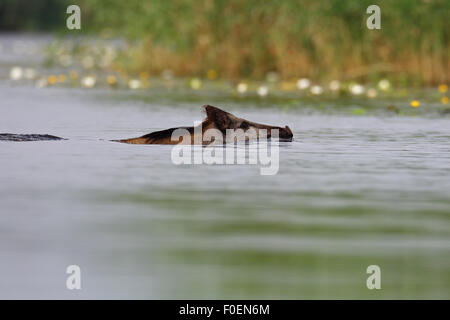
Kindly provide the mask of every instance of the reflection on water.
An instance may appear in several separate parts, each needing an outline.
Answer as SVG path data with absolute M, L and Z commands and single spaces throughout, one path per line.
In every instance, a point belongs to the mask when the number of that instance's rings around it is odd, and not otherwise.
M 2 82 L 0 86 L 2 116 L 0 120 L 0 132 L 49 134 L 64 137 L 70 140 L 33 142 L 0 142 L 0 298 L 448 298 L 450 291 L 450 177 L 449 120 L 444 118 L 348 116 L 320 114 L 310 115 L 297 111 L 284 112 L 276 107 L 260 110 L 255 102 L 235 103 L 215 97 L 183 103 L 170 96 L 155 101 L 120 99 L 122 93 L 107 90 L 39 89 L 12 85 Z M 200 107 L 204 103 L 216 104 L 244 118 L 260 122 L 291 126 L 295 141 L 280 145 L 280 170 L 276 176 L 261 176 L 257 165 L 205 165 L 175 166 L 170 162 L 171 146 L 120 145 L 106 140 L 142 135 L 156 129 L 192 124 L 194 120 L 201 120 Z M 82 290 L 75 292 L 65 289 L 65 268 L 75 263 L 82 268 Z M 366 288 L 366 267 L 373 264 L 380 265 L 382 273 L 382 291 L 371 291 Z

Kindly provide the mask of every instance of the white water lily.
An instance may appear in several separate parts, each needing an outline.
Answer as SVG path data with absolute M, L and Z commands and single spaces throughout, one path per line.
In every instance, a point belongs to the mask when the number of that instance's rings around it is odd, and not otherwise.
M 297 81 L 297 88 L 301 90 L 307 89 L 310 86 L 311 82 L 309 79 L 305 78 L 302 78 Z
M 321 95 L 323 92 L 324 91 L 322 87 L 318 85 L 313 85 L 315 86 L 312 86 L 310 90 L 313 95 Z
M 237 87 L 237 91 L 242 94 L 243 93 L 247 92 L 248 88 L 248 85 L 246 83 L 240 82 L 242 83 L 239 83 Z
M 11 68 L 10 73 L 10 78 L 13 80 L 20 80 L 23 76 L 23 69 L 20 67 L 16 66 L 16 67 Z
M 341 87 L 341 85 L 339 81 L 338 80 L 334 80 L 330 82 L 329 87 L 331 91 L 338 91 Z
M 129 80 L 128 84 L 129 88 L 134 90 L 137 89 L 141 88 L 142 86 L 142 84 L 140 80 L 136 79 L 132 79 L 130 80 Z
M 87 77 L 82 78 L 81 82 L 82 86 L 86 87 L 87 88 L 91 88 L 95 86 L 96 82 L 96 78 L 93 76 L 85 76 Z
M 364 93 L 365 89 L 363 85 L 357 84 L 353 84 L 351 85 L 350 86 L 350 92 L 354 95 L 360 95 Z
M 383 91 L 386 91 L 390 89 L 391 87 L 390 81 L 386 79 L 383 79 L 378 82 L 378 88 Z
M 257 91 L 258 95 L 262 97 L 267 96 L 267 95 L 269 91 L 268 87 L 263 85 L 264 86 L 260 86 Z

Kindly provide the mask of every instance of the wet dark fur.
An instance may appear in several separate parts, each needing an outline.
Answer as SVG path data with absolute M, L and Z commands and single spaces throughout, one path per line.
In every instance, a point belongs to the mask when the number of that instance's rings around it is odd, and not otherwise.
M 31 141 L 37 141 L 56 140 L 64 140 L 66 139 L 55 136 L 46 134 L 17 134 L 5 133 L 1 133 L 0 136 L 0 141 L 14 141 L 18 142 Z
M 258 131 L 262 129 L 267 130 L 267 138 L 271 138 L 271 134 L 274 129 L 279 130 L 279 140 L 292 141 L 292 132 L 288 126 L 283 127 L 272 126 L 253 122 L 237 117 L 232 114 L 210 105 L 204 105 L 203 107 L 207 115 L 206 119 L 202 122 L 201 126 L 202 130 L 200 139 L 201 143 L 208 144 L 202 140 L 206 130 L 215 129 L 221 131 L 225 141 L 226 129 L 242 129 L 245 133 L 250 127 Z M 178 141 L 172 140 L 172 135 L 175 130 L 179 129 L 183 129 L 187 131 L 188 136 L 183 136 L 188 140 L 191 145 L 197 142 L 195 135 L 197 133 L 194 127 L 178 127 L 157 131 L 135 138 L 116 140 L 110 140 L 112 141 L 133 144 L 177 144 L 181 142 L 185 142 L 181 136 Z M 0 141 L 35 141 L 58 140 L 67 140 L 63 138 L 46 134 L 22 134 L 0 133 Z
M 179 128 L 171 128 L 163 130 L 150 133 L 143 136 L 141 137 L 146 138 L 151 141 L 154 140 L 164 139 L 168 137 L 171 137 L 173 132 L 174 131 L 178 129 L 184 129 L 188 130 L 192 135 L 194 131 L 194 128 L 192 127 L 181 127 Z
M 271 138 L 271 130 L 275 129 L 279 130 L 279 140 L 291 141 L 293 136 L 289 127 L 287 126 L 283 128 L 251 122 L 233 115 L 216 107 L 208 105 L 204 105 L 203 107 L 208 117 L 202 122 L 202 136 L 205 131 L 209 129 L 216 129 L 222 132 L 225 141 L 226 129 L 241 129 L 246 132 L 251 127 L 255 129 L 266 129 L 268 132 L 267 138 Z M 112 141 L 133 144 L 177 144 L 181 142 L 182 138 L 178 141 L 171 140 L 172 134 L 176 129 L 184 129 L 188 131 L 191 136 L 191 144 L 195 143 L 194 135 L 195 129 L 194 127 L 182 127 L 178 128 L 172 128 L 154 132 L 135 138 L 116 140 Z

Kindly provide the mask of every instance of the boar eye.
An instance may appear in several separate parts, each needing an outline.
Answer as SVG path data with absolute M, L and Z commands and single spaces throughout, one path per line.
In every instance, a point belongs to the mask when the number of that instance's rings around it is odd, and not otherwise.
M 245 121 L 243 121 L 240 126 L 242 129 L 248 129 L 249 127 L 249 123 Z

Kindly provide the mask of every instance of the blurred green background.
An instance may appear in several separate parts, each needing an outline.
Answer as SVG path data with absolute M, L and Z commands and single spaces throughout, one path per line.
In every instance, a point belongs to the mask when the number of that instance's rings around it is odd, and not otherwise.
M 216 71 L 218 76 L 229 79 L 239 78 L 260 79 L 270 72 L 275 71 L 284 79 L 303 76 L 319 80 L 333 79 L 367 81 L 376 80 L 382 77 L 405 79 L 410 85 L 428 85 L 449 82 L 449 66 L 450 0 L 407 0 L 385 1 L 366 0 L 354 1 L 330 0 L 290 0 L 278 1 L 256 0 L 153 0 L 149 1 L 85 0 L 78 1 L 54 0 L 3 0 L 0 4 L 0 26 L 2 31 L 56 31 L 62 34 L 89 34 L 111 38 L 123 37 L 132 43 L 123 62 L 123 67 L 132 72 L 145 70 L 151 73 L 159 73 L 168 68 L 179 76 L 202 76 L 212 69 Z M 68 31 L 65 26 L 67 4 L 79 4 L 82 14 L 82 31 Z M 381 30 L 369 30 L 366 26 L 366 7 L 374 3 L 381 7 Z
M 0 132 L 52 134 L 70 139 L 54 143 L 2 143 L 0 179 L 2 183 L 0 227 L 0 298 L 74 298 L 59 280 L 67 264 L 79 263 L 88 278 L 79 298 L 309 298 L 449 299 L 450 295 L 450 208 L 449 113 L 449 0 L 398 0 L 380 1 L 350 0 L 263 1 L 177 0 L 127 1 L 97 0 L 0 0 L 0 73 L 0 94 L 4 108 L 0 122 Z M 208 102 L 254 121 L 292 127 L 295 141 L 280 148 L 280 173 L 263 179 L 254 166 L 173 166 L 170 147 L 121 146 L 104 140 L 132 137 L 201 118 L 199 106 Z M 366 289 L 366 268 L 374 263 L 382 267 L 382 291 Z M 366 29 L 366 8 L 372 4 L 380 5 L 382 30 Z M 81 6 L 81 30 L 66 29 L 67 7 L 70 3 Z M 39 270 L 38 278 L 27 270 Z

